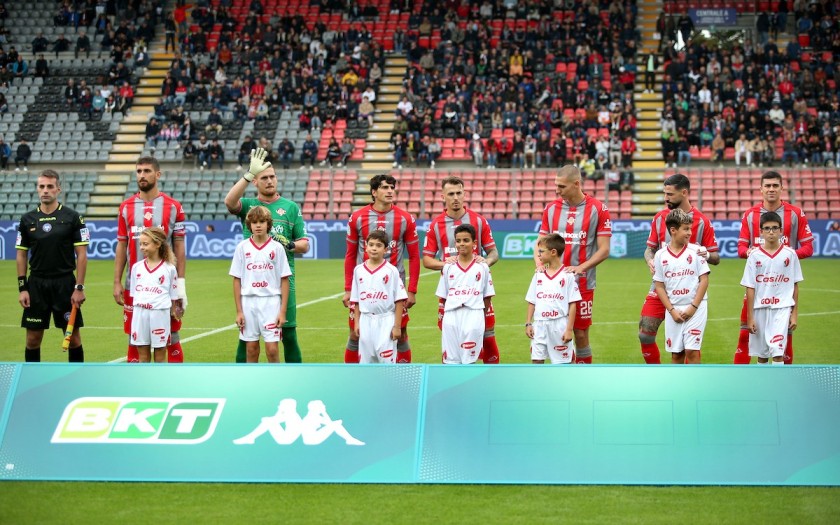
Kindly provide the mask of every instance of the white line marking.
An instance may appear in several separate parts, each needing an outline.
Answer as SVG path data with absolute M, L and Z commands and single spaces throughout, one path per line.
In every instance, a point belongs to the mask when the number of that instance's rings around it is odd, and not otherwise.
M 232 324 L 218 328 L 182 339 L 181 342 L 183 344 L 225 331 L 237 328 L 236 324 Z M 327 301 L 343 297 L 344 292 L 341 293 L 325 296 L 309 301 L 297 305 L 297 309 Z M 126 357 L 125 356 L 112 360 L 107 363 L 120 363 L 126 361 Z M 439 274 L 439 272 L 433 271 L 422 273 L 418 276 L 420 277 L 430 275 Z

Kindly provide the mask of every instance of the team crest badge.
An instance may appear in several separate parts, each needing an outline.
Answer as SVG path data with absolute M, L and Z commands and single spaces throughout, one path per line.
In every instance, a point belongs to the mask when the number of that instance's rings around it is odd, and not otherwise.
M 790 263 L 790 259 L 789 258 L 785 258 L 784 262 L 784 266 L 787 267 L 788 267 Z
M 575 223 L 575 217 L 573 216 L 571 216 L 567 218 L 567 224 L 571 225 Z
M 52 229 L 52 225 L 49 223 L 44 223 L 42 227 L 42 229 L 45 233 L 49 233 Z
M 286 210 L 282 209 L 277 210 L 277 214 L 280 216 L 284 216 L 286 214 Z
M 480 281 L 481 277 L 481 273 L 479 271 L 476 275 L 476 281 Z
M 271 252 L 269 255 L 270 260 L 273 260 L 275 257 L 275 252 Z
M 672 342 L 670 338 L 667 338 L 666 341 L 666 346 L 670 348 L 672 346 Z
M 561 287 L 565 286 L 565 279 L 563 278 L 561 278 L 560 285 Z
M 165 278 L 163 275 L 161 276 L 160 276 L 158 280 L 159 284 L 164 284 Z
M 149 221 L 152 219 L 153 215 L 151 211 L 146 211 L 144 214 L 144 220 Z
M 687 261 L 690 265 L 691 264 L 693 260 L 691 255 L 689 254 L 687 257 Z
M 386 284 L 387 284 L 389 280 L 389 276 L 387 275 L 386 274 L 383 278 L 383 283 Z

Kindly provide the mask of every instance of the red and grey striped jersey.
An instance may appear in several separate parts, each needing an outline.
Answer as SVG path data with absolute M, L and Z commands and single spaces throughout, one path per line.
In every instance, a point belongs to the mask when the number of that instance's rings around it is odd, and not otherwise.
M 813 255 L 813 236 L 804 213 L 799 207 L 783 201 L 782 206 L 774 211 L 782 218 L 782 236 L 780 240 L 781 244 L 788 246 L 794 249 L 799 259 L 804 259 Z M 738 255 L 742 258 L 747 258 L 747 252 L 750 247 L 764 245 L 760 233 L 760 219 L 762 214 L 771 211 L 764 208 L 762 202 L 747 210 L 742 219 L 738 242 Z
M 158 196 L 151 201 L 145 201 L 137 194 L 125 200 L 119 207 L 117 240 L 127 242 L 128 265 L 129 269 L 139 260 L 143 259 L 140 249 L 139 236 L 144 229 L 151 227 L 160 227 L 165 231 L 171 245 L 175 237 L 184 238 L 186 233 L 184 223 L 186 219 L 182 206 L 179 202 L 161 191 Z M 128 282 L 129 272 L 126 272 L 126 283 Z
M 703 246 L 709 252 L 716 252 L 719 250 L 716 239 L 714 229 L 709 218 L 693 205 L 688 213 L 693 219 L 691 236 L 689 242 Z M 651 231 L 646 244 L 655 251 L 665 247 L 670 244 L 670 234 L 665 223 L 667 217 L 671 210 L 666 208 L 657 213 L 651 223 Z
M 577 266 L 588 260 L 597 252 L 597 237 L 611 237 L 611 222 L 608 207 L 598 200 L 585 194 L 584 200 L 573 206 L 560 199 L 548 204 L 543 212 L 539 234 L 559 233 L 564 239 L 566 244 L 563 256 L 563 266 Z M 596 283 L 596 268 L 592 267 L 581 277 L 578 284 L 581 290 L 594 290 Z
M 454 231 L 456 227 L 462 224 L 471 224 L 475 229 L 478 242 L 475 249 L 476 255 L 486 254 L 495 247 L 495 242 L 488 222 L 481 214 L 465 208 L 465 212 L 461 217 L 456 219 L 451 217 L 444 212 L 435 218 L 430 225 L 424 241 L 423 256 L 427 255 L 442 260 L 457 254 Z
M 365 252 L 365 240 L 372 230 L 382 230 L 388 235 L 389 243 L 386 248 L 385 259 L 397 268 L 408 292 L 416 294 L 420 267 L 419 243 L 414 216 L 394 205 L 388 212 L 380 213 L 370 204 L 352 213 L 348 223 L 347 238 L 347 246 L 345 258 L 345 291 L 351 291 L 352 278 L 355 267 L 368 258 Z M 403 260 L 406 250 L 409 257 L 409 280 L 406 282 Z

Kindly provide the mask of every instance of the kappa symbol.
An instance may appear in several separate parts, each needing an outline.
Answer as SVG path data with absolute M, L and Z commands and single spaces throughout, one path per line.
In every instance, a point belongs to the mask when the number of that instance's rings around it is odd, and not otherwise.
M 343 424 L 343 420 L 333 420 L 327 412 L 324 403 L 320 400 L 310 401 L 307 406 L 308 412 L 302 419 L 297 411 L 297 400 L 289 398 L 280 400 L 277 411 L 274 415 L 261 418 L 260 424 L 250 433 L 232 442 L 238 445 L 254 444 L 257 438 L 268 432 L 276 443 L 282 445 L 289 445 L 301 438 L 304 445 L 318 445 L 322 443 L 334 433 L 343 439 L 347 445 L 364 446 L 365 443 L 353 437 L 346 429 Z

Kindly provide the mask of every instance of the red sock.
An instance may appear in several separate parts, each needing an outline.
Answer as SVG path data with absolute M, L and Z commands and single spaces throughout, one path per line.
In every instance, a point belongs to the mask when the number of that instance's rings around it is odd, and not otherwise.
M 641 349 L 644 360 L 646 364 L 661 364 L 661 358 L 660 351 L 656 342 L 652 343 L 641 343 Z
M 794 355 L 792 343 L 793 337 L 793 333 L 788 333 L 788 336 L 784 353 L 784 364 L 788 365 L 793 364 L 793 353 Z
M 751 359 L 749 353 L 749 331 L 745 329 L 740 329 L 737 349 L 734 358 L 734 364 L 750 364 Z
M 399 350 L 397 353 L 397 363 L 404 364 L 410 364 L 412 359 L 411 350 L 412 349 L 408 349 L 408 350 L 400 352 Z
M 184 358 L 182 348 L 180 342 L 176 342 L 178 343 L 170 344 L 167 348 L 167 359 L 168 363 L 184 363 Z
M 134 345 L 129 345 L 128 347 L 126 361 L 129 363 L 139 363 L 139 354 L 137 349 Z
M 356 364 L 360 362 L 360 354 L 358 350 L 355 351 L 348 349 L 345 350 L 344 362 L 347 364 Z
M 482 359 L 484 364 L 499 364 L 500 359 L 499 350 L 495 336 L 493 335 L 483 339 Z
M 580 358 L 576 358 L 576 364 L 592 364 L 592 356 L 588 356 L 590 357 Z

